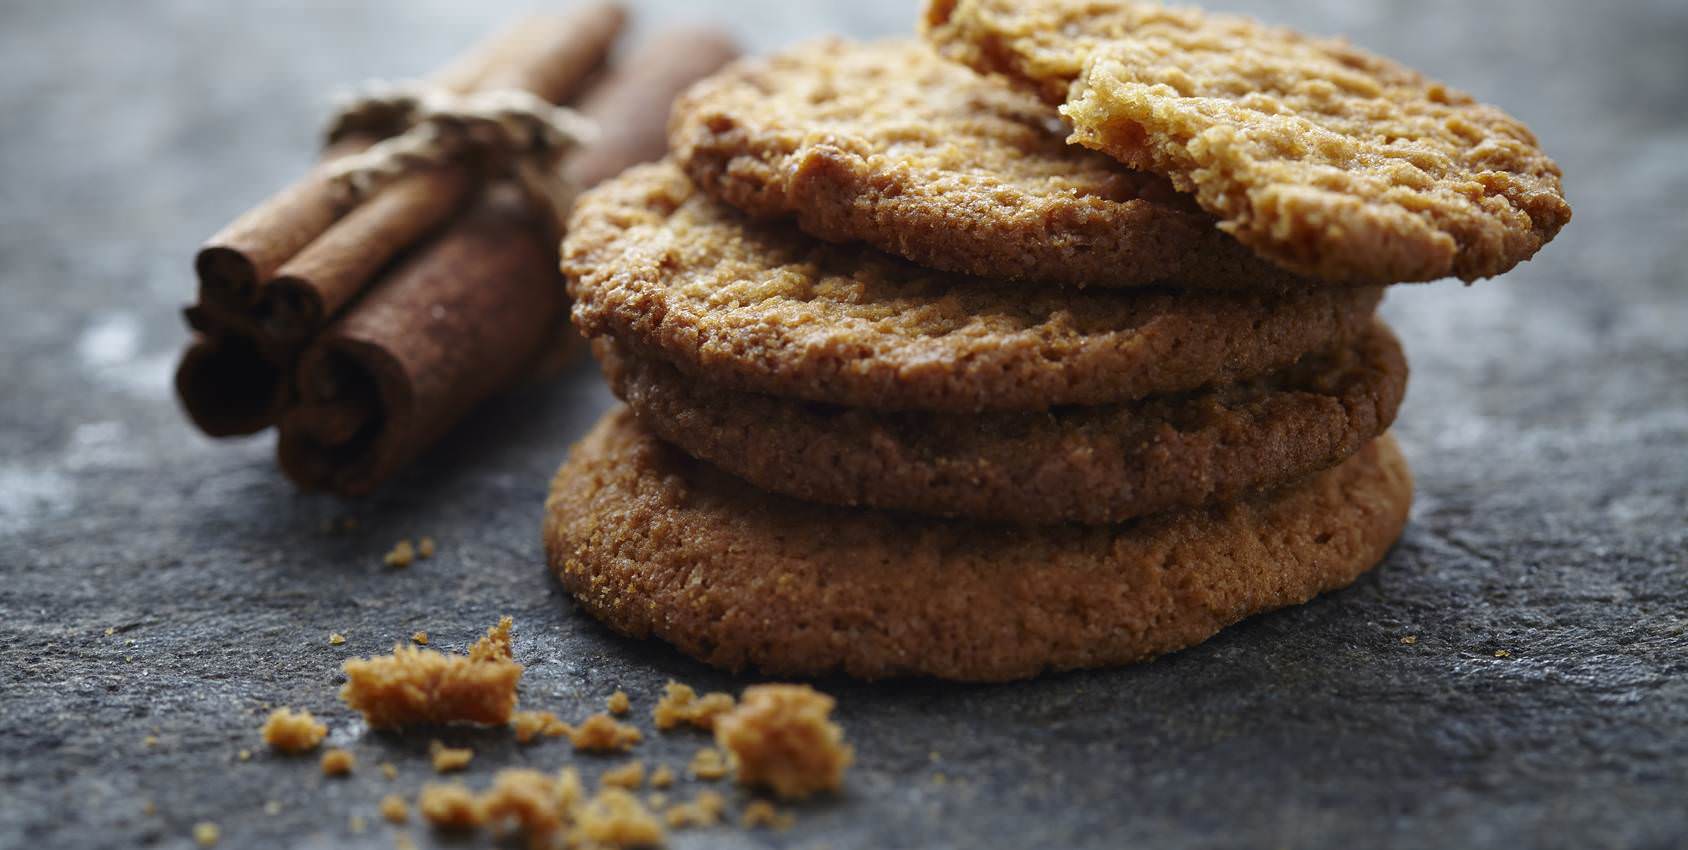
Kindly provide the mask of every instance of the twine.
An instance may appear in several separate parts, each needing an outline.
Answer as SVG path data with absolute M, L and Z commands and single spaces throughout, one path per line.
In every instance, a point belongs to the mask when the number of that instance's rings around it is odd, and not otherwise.
M 331 145 L 351 135 L 374 135 L 382 140 L 364 151 L 333 161 L 328 177 L 342 202 L 356 206 L 388 184 L 408 174 L 453 163 L 474 162 L 495 175 L 513 178 L 538 210 L 548 215 L 559 232 L 578 190 L 561 176 L 560 160 L 569 151 L 598 137 L 598 126 L 575 111 L 552 104 L 526 91 L 504 90 L 457 95 L 412 84 L 374 84 L 341 103 L 327 131 L 327 142 Z

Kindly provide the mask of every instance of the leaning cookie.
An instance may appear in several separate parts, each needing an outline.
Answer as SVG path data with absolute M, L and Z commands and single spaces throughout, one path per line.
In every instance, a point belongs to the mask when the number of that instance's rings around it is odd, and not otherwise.
M 1280 291 L 1319 285 L 1263 260 L 1216 227 L 1216 221 L 1163 177 L 1126 168 L 1109 157 L 1065 143 L 1067 129 L 1052 106 L 939 57 L 924 42 L 896 41 L 866 44 L 830 40 L 800 45 L 767 58 L 746 59 L 696 86 L 676 104 L 669 130 L 672 154 L 702 190 L 759 217 L 793 217 L 805 232 L 834 242 L 860 241 L 930 268 L 1007 280 L 1104 287 L 1174 283 L 1183 287 Z
M 1235 385 L 1117 405 L 981 414 L 887 413 L 802 402 L 723 389 L 684 376 L 658 360 L 629 353 L 606 338 L 593 344 L 612 387 L 653 434 L 764 489 L 810 501 L 1031 524 L 1114 523 L 1152 513 L 1230 499 L 1334 466 L 1388 429 L 1406 389 L 1407 365 L 1395 337 L 1381 323 L 1354 342 L 1307 358 L 1283 372 Z
M 1040 672 L 1131 663 L 1195 644 L 1249 615 L 1299 603 L 1350 583 L 1381 560 L 1406 523 L 1413 488 L 1406 465 L 1389 436 L 1372 442 L 1343 465 L 1273 493 L 1217 507 L 1159 516 L 1123 525 L 1026 528 L 807 504 L 757 490 L 654 439 L 623 409 L 610 413 L 574 451 L 554 480 L 543 527 L 548 558 L 564 584 L 586 610 L 625 635 L 661 638 L 713 666 L 785 676 L 842 673 L 863 678 L 920 675 L 959 680 L 996 681 L 1030 677 Z
M 1019 285 L 932 271 L 864 248 L 826 244 L 789 226 L 756 222 L 704 194 L 671 162 L 634 168 L 580 196 L 562 249 L 575 323 L 587 337 L 613 336 L 636 351 L 659 357 L 693 378 L 740 390 L 875 409 L 963 411 L 1040 409 L 1062 404 L 1101 404 L 1243 380 L 1273 371 L 1365 331 L 1382 293 L 1374 288 L 1317 288 L 1286 295 L 1152 290 L 1074 290 Z
M 1078 143 L 1107 153 L 1132 167 L 1167 175 L 1242 242 L 1288 269 L 1327 280 L 1381 284 L 1456 276 L 1469 280 L 1501 274 L 1533 256 L 1571 219 L 1557 167 L 1525 125 L 1505 113 L 1399 65 L 1336 40 L 1320 40 L 1239 17 L 1123 0 L 931 0 L 925 20 L 927 34 L 945 54 L 977 69 L 1006 75 L 1062 106 Z

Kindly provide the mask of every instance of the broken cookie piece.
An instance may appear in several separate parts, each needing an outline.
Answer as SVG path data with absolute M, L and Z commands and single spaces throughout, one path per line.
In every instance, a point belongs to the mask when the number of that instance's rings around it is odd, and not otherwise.
M 505 617 L 463 655 L 450 655 L 429 649 L 398 644 L 390 655 L 348 660 L 343 665 L 347 680 L 339 695 L 349 705 L 363 714 L 370 727 L 382 728 L 459 723 L 498 725 L 509 723 L 517 703 L 517 686 L 525 667 L 512 659 L 510 639 L 511 618 Z
M 730 753 L 741 785 L 767 787 L 783 798 L 803 798 L 822 791 L 835 790 L 841 785 L 844 772 L 853 760 L 853 749 L 843 742 L 843 729 L 828 719 L 836 700 L 805 685 L 760 685 L 747 688 L 737 709 L 717 719 L 714 732 L 719 745 Z

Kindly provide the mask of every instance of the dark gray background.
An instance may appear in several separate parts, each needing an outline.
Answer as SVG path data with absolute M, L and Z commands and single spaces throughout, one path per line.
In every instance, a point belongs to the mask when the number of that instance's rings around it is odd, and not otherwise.
M 1399 288 L 1385 308 L 1409 348 L 1415 379 L 1398 431 L 1419 475 L 1415 522 L 1385 566 L 1349 590 L 1301 609 L 1255 619 L 1198 648 L 1145 666 L 996 687 L 828 683 L 860 758 L 841 799 L 801 809 L 797 829 L 778 837 L 727 830 L 679 833 L 673 845 L 1214 847 L 1683 847 L 1688 837 L 1688 381 L 1688 5 L 1678 0 L 1436 0 L 1248 2 L 1271 20 L 1350 37 L 1499 103 L 1530 123 L 1565 168 L 1576 221 L 1534 262 L 1495 282 Z M 227 847 L 393 846 L 372 806 L 389 787 L 410 792 L 426 777 L 425 739 L 367 734 L 334 698 L 341 659 L 381 651 L 419 627 L 458 648 L 502 613 L 515 615 L 525 703 L 579 718 L 617 686 L 634 693 L 641 717 L 667 676 L 723 689 L 742 686 L 658 647 L 615 639 L 575 610 L 544 571 L 536 527 L 547 476 L 608 399 L 590 368 L 492 404 L 379 497 L 355 505 L 295 493 L 273 469 L 271 437 L 212 443 L 185 426 L 168 392 L 196 243 L 307 164 L 331 92 L 368 77 L 420 74 L 505 19 L 517 4 L 413 0 L 235 3 L 9 1 L 0 12 L 0 613 L 0 846 L 186 846 L 195 820 L 218 821 Z M 647 3 L 645 19 L 714 16 L 760 49 L 832 30 L 864 35 L 910 31 L 913 2 L 695 3 Z M 242 764 L 267 702 L 313 708 L 363 765 L 351 780 L 321 780 L 313 763 L 259 756 Z M 582 763 L 557 742 L 517 751 L 501 731 L 451 735 L 477 748 L 472 784 L 504 765 Z M 394 574 L 380 560 L 394 540 L 423 533 L 439 540 L 441 556 Z M 677 763 L 703 740 L 680 734 L 645 745 L 643 755 Z M 349 514 L 362 520 L 355 533 L 324 534 L 324 522 Z M 372 768 L 390 758 L 405 775 L 389 784 Z M 347 828 L 354 813 L 372 820 L 361 837 Z

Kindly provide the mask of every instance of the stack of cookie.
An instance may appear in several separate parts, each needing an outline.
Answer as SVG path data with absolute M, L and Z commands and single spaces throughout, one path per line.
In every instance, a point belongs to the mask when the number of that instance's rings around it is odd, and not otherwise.
M 563 249 L 575 315 L 625 406 L 609 413 L 560 470 L 546 507 L 546 549 L 564 584 L 590 612 L 627 635 L 660 637 L 714 665 L 783 674 L 920 675 L 987 681 L 1138 660 L 1199 642 L 1239 619 L 1344 586 L 1378 562 L 1405 526 L 1411 477 L 1387 431 L 1405 391 L 1407 367 L 1396 339 L 1374 315 L 1383 282 L 1493 272 L 1526 258 L 1557 229 L 1553 164 L 1503 170 L 1529 133 L 1503 115 L 1355 50 L 1227 19 L 1124 2 L 935 2 L 924 42 L 818 43 L 731 67 L 676 104 L 669 161 L 632 170 L 580 199 Z M 1234 74 L 1322 51 L 1329 55 L 1274 88 L 1236 86 Z M 1162 101 L 1128 113 L 1125 74 L 1144 69 L 1175 79 L 1141 87 Z M 1464 171 L 1420 141 L 1438 132 L 1471 140 Z M 1317 109 L 1376 120 L 1372 138 L 1332 117 Z M 1258 46 L 1264 58 L 1233 62 L 1228 38 Z M 1106 69 L 1105 99 L 1079 78 Z M 1381 106 L 1416 93 L 1396 121 Z M 1347 168 L 1336 164 L 1344 139 L 1357 149 Z

